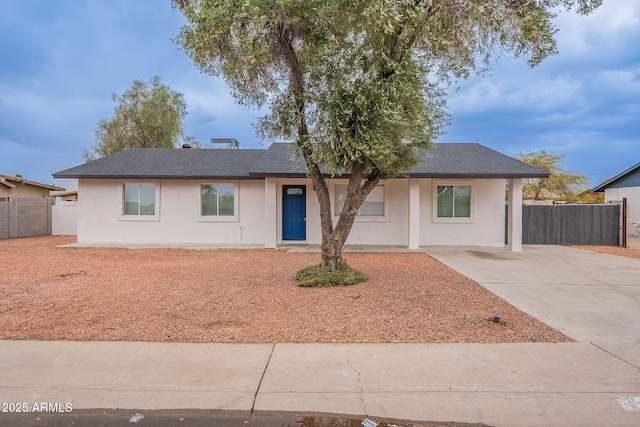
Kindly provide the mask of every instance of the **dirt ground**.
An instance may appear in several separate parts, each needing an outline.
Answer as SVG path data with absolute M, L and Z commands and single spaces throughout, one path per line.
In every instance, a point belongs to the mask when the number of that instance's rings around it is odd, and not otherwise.
M 614 255 L 627 257 L 629 258 L 640 259 L 640 237 L 636 236 L 627 236 L 627 247 L 605 246 L 574 246 L 577 248 L 587 250 Z
M 294 278 L 296 270 L 320 262 L 318 253 L 291 253 L 281 250 L 189 250 L 175 249 L 55 248 L 59 245 L 75 242 L 75 237 L 47 236 L 32 238 L 0 241 L 0 339 L 161 341 L 245 343 L 283 342 L 562 342 L 570 339 L 517 309 L 472 281 L 422 253 L 384 254 L 346 254 L 347 263 L 369 275 L 369 282 L 342 288 L 297 288 Z M 499 323 L 490 321 L 493 316 L 499 316 Z

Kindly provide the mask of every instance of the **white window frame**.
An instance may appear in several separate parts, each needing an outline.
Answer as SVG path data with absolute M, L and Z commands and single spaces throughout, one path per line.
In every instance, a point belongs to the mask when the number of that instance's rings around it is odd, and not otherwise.
M 384 195 L 384 216 L 364 216 L 356 215 L 354 222 L 359 223 L 389 222 L 389 186 L 385 183 L 379 183 L 376 187 L 382 187 Z M 335 208 L 336 186 L 346 186 L 349 184 L 346 182 L 336 182 L 331 184 L 331 201 L 332 221 L 337 222 L 340 216 L 335 214 Z
M 155 221 L 159 221 L 160 215 L 159 216 L 160 208 L 160 198 L 161 186 L 159 182 L 153 181 L 139 181 L 121 181 L 119 187 L 119 220 L 124 221 L 140 221 L 144 222 Z M 125 190 L 124 192 L 125 185 L 131 185 L 133 184 L 152 184 L 155 186 L 154 197 L 155 195 L 154 204 L 154 215 L 124 215 L 124 202 Z
M 212 181 L 210 182 L 200 182 L 197 187 L 197 213 L 199 222 L 239 222 L 239 185 L 238 181 Z M 226 185 L 233 185 L 234 189 L 234 215 L 229 216 L 202 215 L 202 186 L 207 185 Z
M 473 180 L 455 180 L 453 181 L 434 181 L 432 188 L 432 223 L 456 223 L 460 224 L 465 223 L 475 223 L 475 215 L 476 197 L 475 193 L 477 190 Z M 466 186 L 470 187 L 470 217 L 438 217 L 438 186 Z

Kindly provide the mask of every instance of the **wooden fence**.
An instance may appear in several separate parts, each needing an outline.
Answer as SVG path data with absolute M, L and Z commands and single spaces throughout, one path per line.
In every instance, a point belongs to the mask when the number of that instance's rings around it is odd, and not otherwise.
M 522 214 L 523 218 L 523 244 L 578 245 L 599 245 L 620 246 L 620 224 L 621 206 L 617 204 L 579 204 L 577 205 L 524 205 Z

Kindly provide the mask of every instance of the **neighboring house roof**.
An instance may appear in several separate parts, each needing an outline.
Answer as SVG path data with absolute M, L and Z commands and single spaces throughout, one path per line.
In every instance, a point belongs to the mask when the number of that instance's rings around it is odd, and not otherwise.
M 24 179 L 24 178 L 6 175 L 0 174 L 0 185 L 13 189 L 20 185 L 29 185 L 57 191 L 64 191 L 65 188 L 58 187 Z
M 593 192 L 600 192 L 604 191 L 609 188 L 620 188 L 640 186 L 640 162 L 639 162 L 612 178 L 600 184 L 591 190 Z
M 51 196 L 55 197 L 68 198 L 75 198 L 77 199 L 78 194 L 78 190 L 73 190 L 71 191 L 65 191 L 61 192 L 51 193 Z
M 302 159 L 292 160 L 291 143 L 275 143 L 267 149 L 128 149 L 106 157 L 52 174 L 56 178 L 103 178 L 148 179 L 171 178 L 210 179 L 214 178 L 235 179 L 262 178 L 269 176 L 291 177 L 306 176 L 306 170 Z M 408 171 L 404 176 L 413 177 L 446 178 L 458 177 L 501 178 L 533 178 L 550 176 L 547 172 L 476 143 L 434 143 L 434 149 L 425 152 L 423 164 Z

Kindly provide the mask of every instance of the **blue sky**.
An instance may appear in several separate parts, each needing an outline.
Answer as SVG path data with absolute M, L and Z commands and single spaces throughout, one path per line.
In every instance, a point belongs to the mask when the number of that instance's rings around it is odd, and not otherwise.
M 52 173 L 82 163 L 82 150 L 92 147 L 97 123 L 113 114 L 112 93 L 122 94 L 136 78 L 146 80 L 158 74 L 164 83 L 184 94 L 189 113 L 184 122 L 186 133 L 205 143 L 212 137 L 232 137 L 239 140 L 244 149 L 269 145 L 256 138 L 252 124 L 259 112 L 236 106 L 224 81 L 199 72 L 188 57 L 172 42 L 183 22 L 182 16 L 171 8 L 169 0 L 4 0 L 0 17 L 0 173 L 9 175 L 22 174 L 26 179 L 66 186 L 74 184 L 51 178 Z M 448 98 L 452 122 L 440 142 L 477 142 L 512 156 L 533 150 L 544 149 L 564 156 L 564 168 L 587 176 L 592 186 L 640 162 L 640 0 L 606 0 L 601 8 L 587 17 L 563 12 L 556 18 L 560 53 L 531 70 L 522 59 L 501 58 L 487 75 L 463 81 L 451 89 Z

